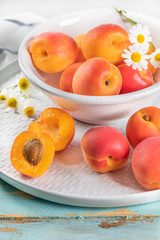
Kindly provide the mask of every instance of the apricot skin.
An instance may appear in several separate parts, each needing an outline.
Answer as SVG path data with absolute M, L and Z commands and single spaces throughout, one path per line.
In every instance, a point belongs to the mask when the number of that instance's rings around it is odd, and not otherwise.
M 82 39 L 84 38 L 85 34 L 82 34 L 77 36 L 73 39 L 76 41 L 76 42 L 78 46 L 78 56 L 76 60 L 76 62 L 82 62 L 86 60 L 83 54 L 81 44 L 82 46 Z
M 72 85 L 73 77 L 75 73 L 79 67 L 82 63 L 83 62 L 78 62 L 76 63 L 75 63 L 71 65 L 63 71 L 63 72 L 60 78 L 60 90 L 68 92 L 73 93 Z
M 51 136 L 55 147 L 55 151 L 59 151 L 63 150 L 69 145 L 73 138 L 75 133 L 75 124 L 73 119 L 68 113 L 61 109 L 52 107 L 44 110 L 41 114 L 37 121 L 32 122 L 29 126 L 28 129 L 30 131 L 37 132 L 35 133 L 40 133 L 44 132 L 50 135 Z
M 127 123 L 126 130 L 126 134 L 129 141 L 132 147 L 135 148 L 137 144 L 147 138 L 152 137 L 160 136 L 160 109 L 156 107 L 152 106 L 144 108 L 143 108 L 134 113 L 129 119 Z
M 121 64 L 123 65 L 118 66 L 118 68 L 121 74 L 122 78 L 122 85 L 121 89 L 120 94 L 128 93 L 140 90 L 150 86 L 153 85 L 153 77 L 150 71 L 148 70 L 139 71 L 138 69 L 133 69 L 132 66 L 128 66 L 125 64 Z
M 130 146 L 128 141 L 126 137 L 118 130 L 112 127 L 108 126 L 97 126 L 99 127 L 94 127 L 87 131 L 82 138 L 81 143 L 81 147 L 85 161 L 91 168 L 98 172 L 103 173 L 115 170 L 124 166 L 127 161 L 129 157 L 130 151 Z
M 137 145 L 133 152 L 132 159 L 132 169 L 135 177 L 139 183 L 141 185 L 145 188 L 151 190 L 160 189 L 160 157 L 159 159 L 160 153 L 160 137 L 151 137 L 144 140 Z
M 52 162 L 54 157 L 55 149 L 52 139 L 48 134 L 44 133 L 37 133 L 29 131 L 27 131 L 20 133 L 16 138 L 11 149 L 10 159 L 13 166 L 16 170 L 25 175 L 34 178 L 34 177 L 38 177 L 42 175 L 47 171 L 50 166 Z M 27 160 L 24 155 L 24 146 L 28 141 L 35 140 L 33 139 L 37 139 L 41 142 L 42 146 L 42 151 L 41 156 L 38 163 L 35 165 L 28 161 Z
M 50 73 L 60 72 L 76 61 L 78 53 L 78 47 L 76 43 L 72 38 L 65 34 L 57 32 L 45 32 L 32 39 L 29 45 L 28 49 L 34 64 L 37 68 L 45 72 Z
M 122 78 L 120 73 L 117 67 L 112 64 L 111 64 L 106 60 L 103 58 L 92 58 L 86 61 L 78 68 L 73 77 L 72 87 L 75 94 L 88 95 L 99 96 L 116 95 L 119 93 L 122 85 Z
M 85 35 L 82 40 L 81 46 L 84 57 L 87 59 L 95 57 L 100 57 L 104 58 L 113 64 L 118 65 L 122 63 L 123 59 L 121 55 L 124 49 L 128 49 L 127 48 L 130 44 L 129 37 L 128 33 L 121 27 L 117 25 L 113 24 L 104 24 L 96 27 L 92 29 L 87 33 Z

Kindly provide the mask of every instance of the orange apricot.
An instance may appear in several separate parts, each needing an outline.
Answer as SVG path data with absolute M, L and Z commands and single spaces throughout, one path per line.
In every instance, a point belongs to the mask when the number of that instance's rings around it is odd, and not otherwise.
M 37 133 L 45 132 L 51 136 L 54 144 L 55 145 L 55 149 L 56 151 L 60 151 L 66 148 L 72 140 L 74 136 L 75 132 L 75 124 L 73 119 L 68 113 L 61 109 L 52 107 L 44 110 L 41 114 L 38 120 L 31 123 L 28 128 L 29 131 L 33 131 Z
M 130 45 L 129 36 L 126 30 L 119 26 L 114 24 L 102 24 L 92 29 L 88 32 L 85 35 L 82 40 L 81 46 L 83 54 L 86 59 L 89 59 L 95 57 L 99 57 L 104 58 L 114 65 L 120 65 L 123 61 L 122 54 L 124 50 L 125 49 Z
M 73 64 L 66 68 L 63 72 L 60 78 L 60 89 L 67 92 L 73 93 L 72 84 L 73 78 L 75 73 L 79 67 L 82 63 L 83 62 L 77 62 Z
M 74 39 L 77 44 L 78 48 L 78 56 L 76 60 L 76 62 L 82 62 L 86 60 L 86 59 L 83 54 L 81 46 L 82 40 L 84 38 L 85 34 L 81 34 L 81 35 L 76 36 Z
M 54 73 L 63 71 L 64 69 L 73 63 L 74 63 L 77 58 L 78 52 L 78 47 L 75 41 L 69 36 L 63 33 L 57 32 L 45 32 L 35 37 L 30 41 L 28 50 L 31 56 L 31 58 L 35 66 L 39 69 L 45 72 L 50 73 Z
M 152 74 L 153 75 L 155 73 L 156 69 L 150 62 L 148 59 L 148 68 Z M 148 55 L 152 54 L 155 50 L 154 46 L 150 43 L 148 44 L 150 44 L 149 49 L 147 53 Z
M 14 168 L 23 174 L 30 177 L 38 177 L 45 173 L 47 171 L 51 164 L 53 160 L 55 152 L 55 148 L 52 139 L 48 134 L 44 133 L 39 133 L 28 131 L 24 131 L 17 136 L 12 146 L 10 159 L 12 164 Z

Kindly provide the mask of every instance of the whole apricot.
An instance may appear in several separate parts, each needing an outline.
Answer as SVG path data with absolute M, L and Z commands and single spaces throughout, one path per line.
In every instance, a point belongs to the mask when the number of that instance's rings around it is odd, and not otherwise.
M 125 49 L 130 45 L 129 36 L 126 30 L 119 26 L 120 25 L 112 24 L 104 24 L 96 27 L 90 30 L 90 31 L 86 33 L 82 40 L 81 46 L 84 57 L 87 59 L 95 57 L 100 57 L 104 58 L 113 64 L 118 65 L 122 63 L 123 59 L 120 54 L 122 54 L 124 49 Z
M 111 64 L 106 60 L 103 58 L 91 58 L 81 64 L 81 65 L 74 74 L 72 84 L 73 92 L 76 94 L 86 95 L 99 96 L 116 95 L 120 92 L 122 84 L 122 78 L 120 72 L 116 66 L 112 64 Z
M 97 126 L 99 127 L 94 127 L 90 129 L 86 132 L 82 138 L 81 143 L 81 147 L 85 161 L 92 169 L 98 172 L 103 173 L 115 170 L 124 166 L 126 163 L 129 157 L 130 151 L 130 147 L 129 143 L 127 139 L 120 131 L 115 128 L 108 126 Z
M 133 152 L 132 159 L 132 169 L 135 177 L 139 183 L 141 185 L 145 188 L 151 190 L 160 189 L 160 137 L 151 137 L 144 140 L 137 145 Z
M 126 130 L 126 134 L 129 141 L 132 147 L 135 148 L 137 144 L 144 140 L 145 139 L 151 137 L 160 136 L 160 109 L 156 107 L 152 106 L 144 108 L 143 108 L 134 113 L 129 119 L 127 123 Z
M 45 72 L 50 73 L 60 72 L 64 70 L 66 68 L 73 63 L 74 63 L 77 58 L 78 52 L 78 47 L 75 41 L 69 36 L 63 33 L 57 32 L 45 32 L 35 37 L 30 41 L 28 49 L 34 64 L 37 68 Z

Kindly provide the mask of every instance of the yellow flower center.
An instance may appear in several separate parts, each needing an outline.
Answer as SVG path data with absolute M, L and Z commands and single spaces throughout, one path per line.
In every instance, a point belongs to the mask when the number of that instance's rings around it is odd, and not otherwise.
M 17 107 L 17 100 L 13 97 L 11 98 L 9 98 L 7 102 L 8 107 L 14 108 Z
M 24 112 L 26 116 L 31 117 L 34 115 L 34 111 L 35 112 L 33 107 L 28 107 L 24 109 Z
M 137 37 L 137 39 L 138 43 L 142 44 L 145 40 L 145 37 L 141 34 L 140 33 Z
M 154 61 L 160 62 L 160 53 L 159 53 L 157 54 L 156 54 L 154 58 L 156 60 Z
M 24 91 L 28 89 L 29 85 L 29 81 L 25 78 L 21 78 L 19 82 L 19 85 L 20 89 Z
M 0 101 L 2 101 L 7 100 L 5 96 L 4 95 L 0 95 Z
M 141 54 L 137 52 L 133 52 L 135 53 L 132 53 L 131 58 L 133 62 L 140 62 L 141 60 Z

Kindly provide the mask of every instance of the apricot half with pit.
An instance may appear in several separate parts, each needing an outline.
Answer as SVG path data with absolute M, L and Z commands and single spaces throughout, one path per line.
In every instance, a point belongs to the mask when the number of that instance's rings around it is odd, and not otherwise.
M 75 124 L 73 119 L 68 113 L 61 109 L 52 107 L 44 110 L 41 114 L 38 120 L 31 123 L 28 128 L 29 131 L 33 131 L 37 133 L 41 133 L 44 132 L 50 135 L 52 138 L 55 148 L 56 151 L 60 151 L 66 148 L 72 140 L 74 136 L 75 132 Z
M 30 177 L 38 177 L 45 173 L 47 171 L 51 164 L 53 160 L 55 152 L 55 148 L 52 139 L 48 134 L 44 133 L 37 133 L 29 131 L 25 131 L 25 132 L 20 133 L 16 138 L 12 146 L 10 159 L 12 164 L 14 168 L 23 174 Z

